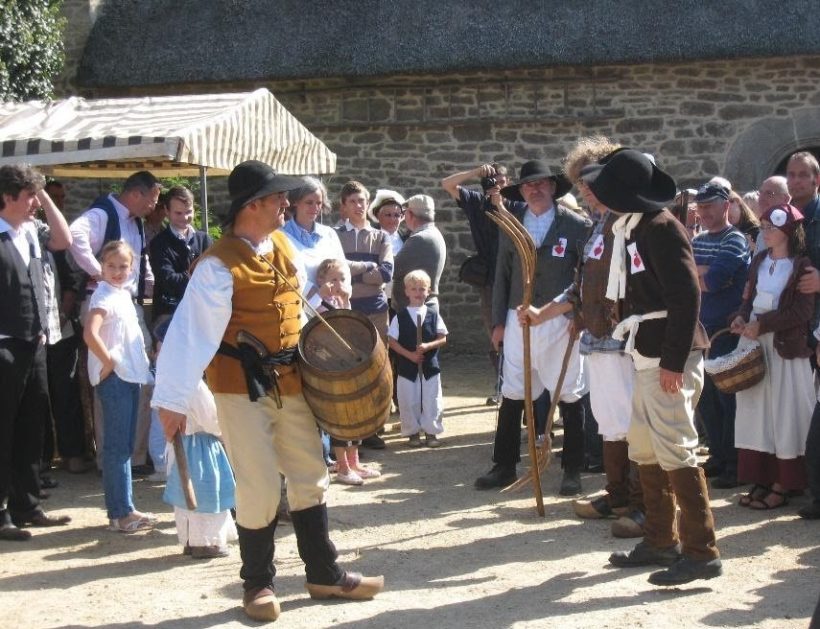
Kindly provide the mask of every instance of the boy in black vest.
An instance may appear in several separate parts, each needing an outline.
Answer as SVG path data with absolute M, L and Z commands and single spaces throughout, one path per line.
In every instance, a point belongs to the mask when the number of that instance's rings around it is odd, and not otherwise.
M 438 311 L 424 306 L 430 291 L 431 281 L 429 275 L 421 270 L 414 270 L 404 276 L 404 290 L 409 302 L 408 307 L 397 314 L 391 322 L 388 332 L 389 346 L 398 354 L 397 369 L 397 395 L 401 421 L 402 436 L 409 436 L 409 447 L 422 446 L 420 432 L 424 430 L 427 447 L 439 447 L 441 443 L 436 436 L 443 431 L 441 419 L 443 399 L 437 350 L 446 343 L 447 329 Z

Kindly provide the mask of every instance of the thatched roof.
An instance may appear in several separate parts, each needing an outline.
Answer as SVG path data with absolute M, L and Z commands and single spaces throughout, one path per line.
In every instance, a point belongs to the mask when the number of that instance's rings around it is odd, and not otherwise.
M 734 0 L 585 0 L 292 0 L 104 0 L 102 13 L 92 29 L 78 73 L 79 84 L 88 87 L 132 86 L 200 82 L 255 81 L 295 78 L 353 77 L 571 65 L 657 62 L 752 57 L 769 57 L 820 53 L 820 13 L 816 1 Z

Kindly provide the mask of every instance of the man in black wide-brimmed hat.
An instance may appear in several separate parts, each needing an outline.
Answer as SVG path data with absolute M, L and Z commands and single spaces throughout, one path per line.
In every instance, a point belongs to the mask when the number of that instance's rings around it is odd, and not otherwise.
M 280 494 L 280 471 L 287 480 L 290 509 L 299 555 L 305 564 L 308 592 L 312 598 L 370 599 L 383 588 L 383 577 L 368 577 L 344 571 L 336 562 L 337 552 L 329 537 L 325 497 L 329 482 L 315 419 L 303 396 L 295 352 L 301 328 L 301 306 L 294 249 L 281 229 L 288 204 L 288 191 L 303 185 L 303 179 L 279 175 L 259 160 L 239 163 L 227 180 L 232 203 L 223 223 L 226 232 L 197 262 L 183 298 L 174 315 L 157 364 L 156 386 L 153 399 L 168 438 L 184 428 L 188 402 L 204 371 L 215 399 L 223 438 L 236 479 L 236 511 L 246 615 L 256 620 L 273 621 L 279 616 L 280 607 L 273 590 L 274 537 Z M 254 335 L 269 352 L 268 360 L 276 363 L 276 377 L 260 377 L 261 364 L 243 368 L 249 359 L 236 348 L 240 330 Z M 275 388 L 279 395 L 266 394 Z
M 522 165 L 518 183 L 502 189 L 501 194 L 509 199 L 526 201 L 524 212 L 514 212 L 534 241 L 537 252 L 531 305 L 542 306 L 561 294 L 572 283 L 581 248 L 587 237 L 590 222 L 554 201 L 565 194 L 572 185 L 562 176 L 553 174 L 545 163 L 535 160 Z M 485 489 L 507 486 L 516 480 L 516 465 L 520 460 L 520 433 L 524 399 L 523 336 L 516 309 L 522 304 L 524 285 L 520 263 L 511 239 L 503 234 L 500 239 L 493 292 L 493 343 L 496 349 L 503 340 L 504 346 L 502 401 L 499 409 L 493 456 L 494 467 L 474 482 L 477 489 Z M 587 392 L 577 341 L 574 345 L 562 389 L 556 391 L 562 361 L 555 356 L 562 356 L 570 341 L 567 319 L 560 317 L 530 329 L 532 349 L 532 391 L 534 400 L 546 389 L 560 400 L 559 404 L 564 424 L 563 477 L 560 490 L 561 495 L 575 495 L 581 492 L 580 472 L 584 462 L 584 405 L 581 399 Z
M 623 300 L 623 319 L 612 334 L 617 338 L 628 336 L 625 350 L 632 355 L 636 369 L 633 397 L 633 413 L 628 435 L 630 459 L 638 462 L 646 512 L 644 539 L 632 551 L 612 553 L 609 562 L 619 567 L 660 565 L 669 567 L 648 577 L 652 584 L 669 586 L 719 576 L 722 572 L 705 477 L 696 460 L 697 433 L 694 424 L 694 412 L 703 384 L 703 351 L 709 342 L 699 321 L 700 292 L 693 252 L 685 229 L 665 207 L 675 198 L 675 180 L 655 165 L 651 157 L 629 148 L 615 154 L 604 164 L 591 165 L 582 170 L 582 179 L 598 199 L 621 217 L 613 225 L 614 242 L 606 298 Z M 675 530 L 676 501 L 681 509 L 679 532 Z

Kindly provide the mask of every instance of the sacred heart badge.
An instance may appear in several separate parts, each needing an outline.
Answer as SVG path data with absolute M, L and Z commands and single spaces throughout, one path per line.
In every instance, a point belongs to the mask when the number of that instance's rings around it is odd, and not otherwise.
M 604 238 L 603 234 L 597 235 L 595 240 L 590 251 L 589 257 L 596 260 L 600 260 L 604 251 Z
M 558 238 L 558 244 L 554 245 L 552 249 L 552 255 L 555 257 L 565 257 L 566 250 L 567 240 L 566 238 Z
M 637 243 L 632 243 L 627 246 L 627 251 L 629 256 L 631 273 L 633 274 L 645 271 L 645 265 L 637 249 Z

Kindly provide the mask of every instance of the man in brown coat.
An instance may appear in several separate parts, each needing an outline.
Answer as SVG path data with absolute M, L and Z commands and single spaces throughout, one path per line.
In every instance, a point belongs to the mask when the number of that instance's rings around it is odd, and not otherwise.
M 613 224 L 614 243 L 607 290 L 608 299 L 623 299 L 625 319 L 616 327 L 613 337 L 627 337 L 626 351 L 632 354 L 636 370 L 633 398 L 633 414 L 628 436 L 630 458 L 638 463 L 646 510 L 645 537 L 632 551 L 612 553 L 609 562 L 619 567 L 660 565 L 669 567 L 648 577 L 651 584 L 671 586 L 721 575 L 722 570 L 704 473 L 696 462 L 697 433 L 694 426 L 694 409 L 703 386 L 703 350 L 709 343 L 699 319 L 700 291 L 692 249 L 684 227 L 663 207 L 674 199 L 676 187 L 673 179 L 639 151 L 628 149 L 615 154 L 606 164 L 589 166 L 582 171 L 582 179 L 600 201 L 621 217 Z M 676 501 L 681 509 L 680 527 L 676 532 L 675 521 Z

